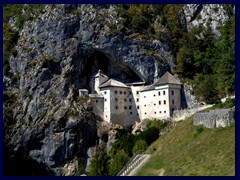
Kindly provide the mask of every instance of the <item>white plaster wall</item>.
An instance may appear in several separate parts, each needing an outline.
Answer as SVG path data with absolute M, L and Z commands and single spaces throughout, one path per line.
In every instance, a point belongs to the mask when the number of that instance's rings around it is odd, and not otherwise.
M 108 122 L 110 122 L 110 89 L 104 88 L 103 89 L 102 87 L 101 92 L 104 98 L 103 102 L 104 104 L 103 119 Z
M 103 119 L 104 119 L 104 98 L 100 98 L 98 97 L 96 98 L 91 98 L 93 105 L 93 113 L 99 116 Z

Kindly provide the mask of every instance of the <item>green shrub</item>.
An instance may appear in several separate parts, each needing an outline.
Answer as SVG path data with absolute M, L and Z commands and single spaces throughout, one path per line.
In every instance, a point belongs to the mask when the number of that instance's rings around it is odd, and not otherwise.
M 144 152 L 147 148 L 148 146 L 146 142 L 147 141 L 142 140 L 138 140 L 135 144 L 132 150 L 133 152 L 133 154 L 140 153 Z

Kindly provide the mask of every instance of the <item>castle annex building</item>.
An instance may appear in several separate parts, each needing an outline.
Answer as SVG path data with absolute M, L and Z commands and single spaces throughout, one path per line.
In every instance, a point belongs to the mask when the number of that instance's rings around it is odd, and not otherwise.
M 92 99 L 94 106 L 94 113 L 102 118 L 103 120 L 126 127 L 132 126 L 136 121 L 140 121 L 144 119 L 166 119 L 171 117 L 174 110 L 177 110 L 181 108 L 181 83 L 168 72 L 167 72 L 158 80 L 153 84 L 145 87 L 144 82 L 125 84 L 114 79 L 110 79 L 104 74 L 99 70 L 97 74 L 92 77 L 92 86 L 94 90 L 94 94 L 88 94 L 88 91 L 85 89 L 79 89 L 79 96 L 88 96 Z

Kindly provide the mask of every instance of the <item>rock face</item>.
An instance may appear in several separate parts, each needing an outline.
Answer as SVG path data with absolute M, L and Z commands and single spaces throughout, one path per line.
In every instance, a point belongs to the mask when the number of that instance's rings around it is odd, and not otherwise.
M 122 128 L 105 125 L 91 113 L 92 107 L 90 99 L 78 99 L 78 89 L 85 88 L 91 91 L 89 83 L 91 75 L 100 69 L 111 78 L 115 78 L 123 82 L 145 81 L 148 85 L 152 83 L 166 71 L 174 67 L 173 58 L 167 45 L 163 44 L 156 40 L 150 39 L 133 38 L 125 35 L 117 13 L 117 5 L 92 5 L 88 4 L 80 5 L 46 5 L 43 13 L 37 18 L 24 24 L 15 51 L 15 55 L 10 58 L 10 72 L 20 79 L 15 82 L 4 76 L 4 91 L 9 91 L 17 95 L 15 106 L 12 115 L 15 121 L 10 134 L 7 139 L 16 152 L 25 147 L 31 159 L 45 164 L 49 171 L 56 175 L 60 175 L 61 171 L 66 175 L 71 175 L 77 172 L 76 160 L 72 161 L 76 155 L 79 159 L 77 165 L 86 163 L 95 154 L 91 152 L 97 143 L 106 143 L 109 150 L 112 143 L 118 139 L 120 135 L 118 129 Z M 181 17 L 181 22 L 186 23 L 183 27 L 188 28 L 193 24 L 193 17 L 198 12 L 200 7 L 194 7 L 193 12 L 189 12 L 191 5 L 183 10 L 187 18 Z M 224 14 L 220 12 L 220 25 Z M 149 55 L 149 51 L 154 52 L 154 56 Z M 210 13 L 207 8 L 205 13 Z M 105 130 L 100 130 L 105 126 Z
M 185 27 L 186 25 L 188 30 L 189 30 L 193 27 L 202 25 L 207 28 L 208 24 L 216 35 L 216 37 L 219 37 L 221 35 L 217 28 L 223 25 L 225 21 L 226 21 L 229 19 L 229 15 L 226 9 L 224 7 L 227 5 L 213 4 L 186 4 L 188 5 L 184 5 L 183 9 L 185 16 L 186 22 Z M 234 8 L 232 13 L 235 13 L 234 10 L 235 12 Z
M 193 124 L 196 125 L 203 125 L 203 126 L 208 128 L 223 127 L 229 126 L 235 121 L 234 116 L 235 108 L 230 108 L 232 109 L 227 109 L 211 110 L 210 112 L 204 113 L 195 113 L 194 115 Z
M 16 100 L 17 107 L 14 109 L 13 116 L 16 122 L 12 131 L 11 138 L 8 139 L 16 152 L 23 147 L 27 148 L 30 158 L 40 163 L 44 163 L 51 172 L 57 175 L 61 174 L 60 169 L 67 163 L 77 155 L 83 158 L 82 163 L 86 162 L 89 157 L 86 152 L 95 146 L 98 139 L 102 142 L 107 143 L 108 150 L 112 143 L 119 137 L 117 128 L 105 132 L 99 133 L 99 124 L 101 121 L 92 114 L 91 104 L 90 100 L 78 99 L 78 89 L 83 88 L 87 88 L 90 92 L 90 78 L 93 73 L 100 69 L 110 77 L 118 79 L 124 82 L 144 81 L 147 83 L 151 83 L 168 69 L 173 68 L 173 59 L 167 46 L 157 41 L 150 40 L 146 42 L 140 39 L 136 40 L 124 37 L 117 15 L 117 7 L 113 5 L 56 5 L 52 6 L 46 5 L 44 10 L 44 14 L 40 15 L 37 19 L 27 22 L 20 33 L 20 37 L 16 48 L 16 56 L 10 58 L 10 63 L 11 73 L 20 77 L 19 81 L 12 85 L 5 77 L 5 83 L 4 90 L 13 92 L 19 96 Z M 147 56 L 146 53 L 149 50 L 154 51 L 157 57 Z M 71 172 L 65 172 L 65 174 L 71 174 L 76 171 L 71 168 Z M 157 60 L 162 62 L 161 66 Z M 65 169 L 68 169 L 67 164 Z

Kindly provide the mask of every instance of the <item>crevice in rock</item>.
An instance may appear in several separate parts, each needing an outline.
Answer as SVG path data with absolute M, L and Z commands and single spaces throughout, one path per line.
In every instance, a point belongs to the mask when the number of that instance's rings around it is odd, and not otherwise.
M 83 87 L 87 89 L 91 92 L 91 87 L 90 85 L 91 77 L 98 72 L 99 69 L 110 78 L 112 78 L 120 81 L 124 83 L 137 82 L 142 81 L 140 77 L 130 68 L 126 65 L 121 62 L 114 59 L 109 54 L 102 52 L 98 50 L 93 50 L 84 58 L 82 63 L 83 69 L 81 73 L 80 78 L 83 79 L 84 84 Z

